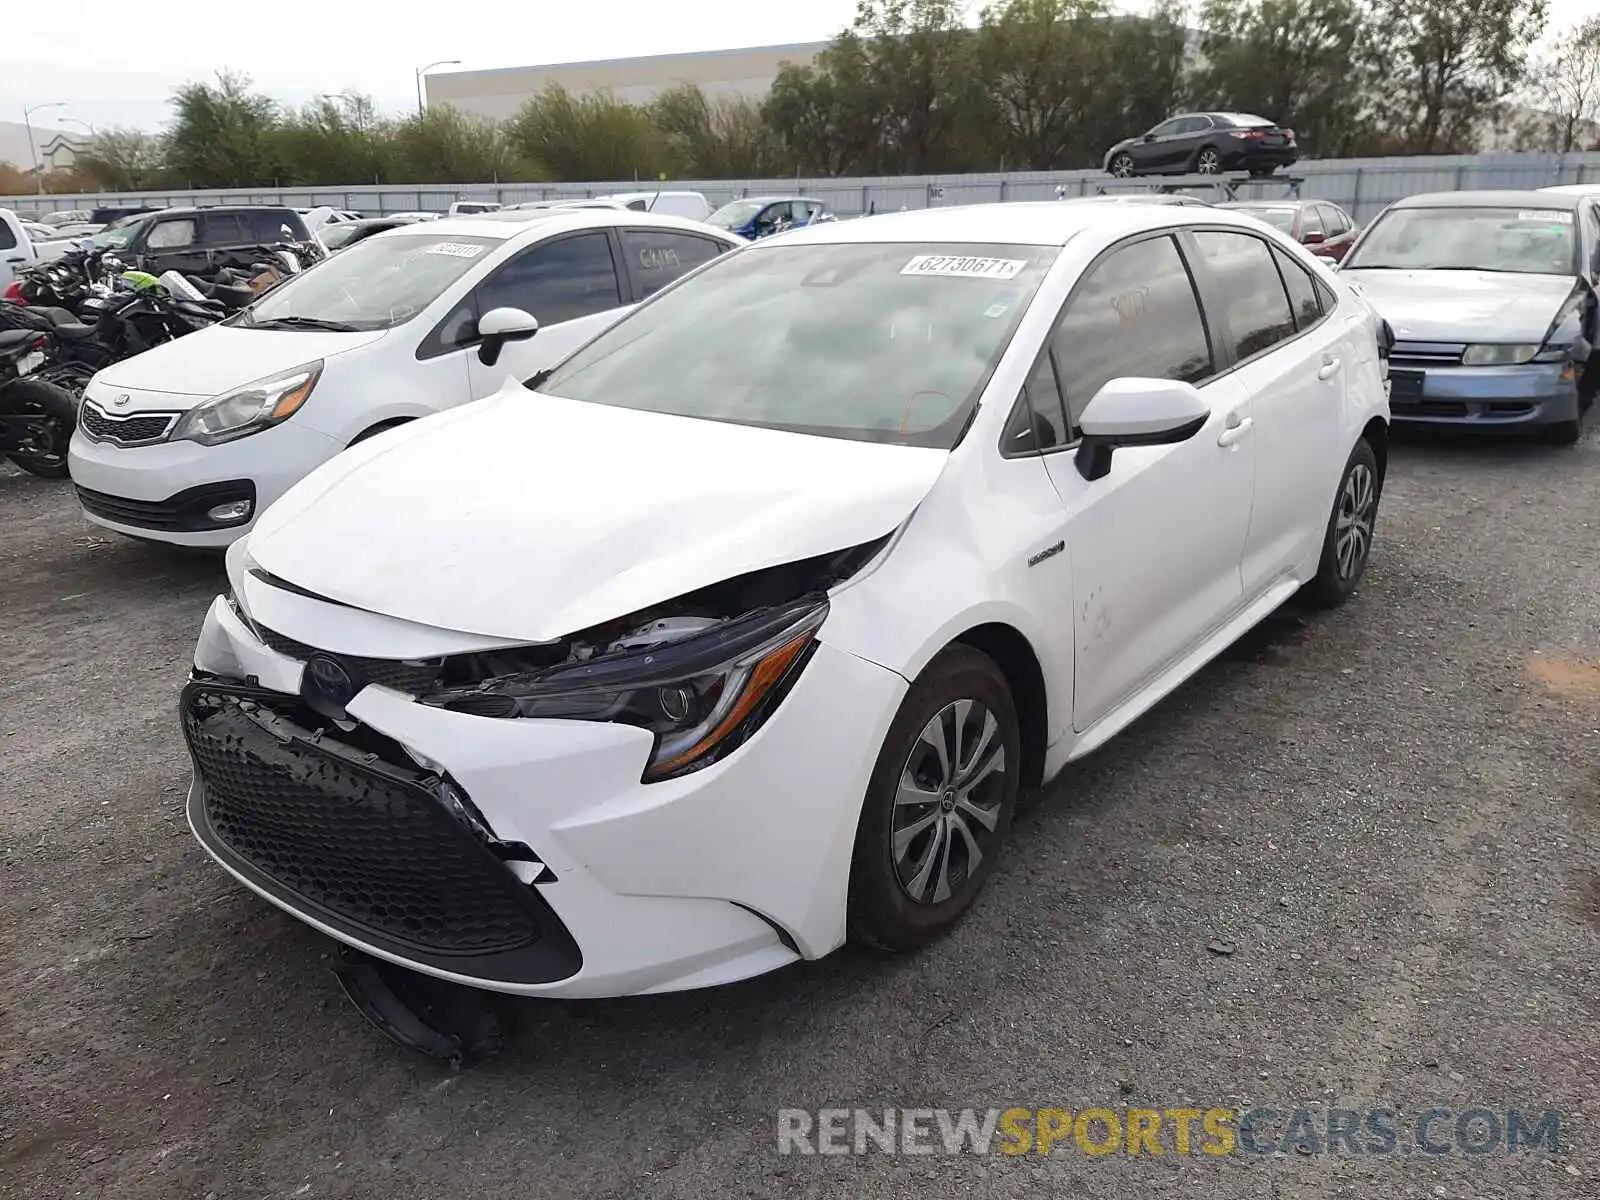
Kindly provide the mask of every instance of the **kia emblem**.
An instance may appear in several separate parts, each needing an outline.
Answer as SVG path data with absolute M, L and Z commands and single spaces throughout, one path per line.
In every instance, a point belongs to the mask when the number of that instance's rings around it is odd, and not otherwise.
M 112 401 L 112 405 L 117 408 L 124 408 L 129 404 L 131 397 L 128 393 L 123 393 L 116 396 Z

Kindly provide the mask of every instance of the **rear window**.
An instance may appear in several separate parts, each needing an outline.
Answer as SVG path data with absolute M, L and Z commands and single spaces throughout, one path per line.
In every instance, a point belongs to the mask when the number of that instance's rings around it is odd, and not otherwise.
M 1264 222 L 1285 233 L 1292 233 L 1294 223 L 1295 211 L 1290 208 L 1249 207 L 1236 209 Z

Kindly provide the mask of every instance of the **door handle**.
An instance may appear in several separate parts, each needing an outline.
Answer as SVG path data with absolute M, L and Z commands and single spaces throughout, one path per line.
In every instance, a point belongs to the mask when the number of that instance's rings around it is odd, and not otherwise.
M 26 260 L 25 256 L 17 256 L 13 257 L 8 257 L 5 261 L 11 264 L 20 264 L 25 262 Z
M 1341 359 L 1336 356 L 1329 355 L 1325 357 L 1322 364 L 1317 373 L 1317 378 L 1322 381 L 1330 380 L 1339 370 L 1341 366 Z
M 1247 435 L 1253 424 L 1253 418 L 1249 417 L 1237 418 L 1236 415 L 1230 414 L 1228 427 L 1218 436 L 1217 444 L 1221 447 L 1231 447 Z

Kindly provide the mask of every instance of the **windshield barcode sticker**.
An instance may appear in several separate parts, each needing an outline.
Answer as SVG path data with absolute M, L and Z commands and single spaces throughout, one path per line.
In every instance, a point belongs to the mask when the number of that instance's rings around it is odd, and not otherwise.
M 446 242 L 429 246 L 424 253 L 446 255 L 464 258 L 475 258 L 484 251 L 485 247 L 467 243 L 456 243 Z
M 1572 225 L 1574 215 L 1570 212 L 1555 210 L 1527 210 L 1518 212 L 1518 220 L 1525 221 L 1545 221 L 1565 225 Z
M 901 275 L 956 277 L 1002 280 L 1012 280 L 1026 265 L 1026 261 L 967 256 L 937 255 L 920 255 L 911 259 L 901 271 Z

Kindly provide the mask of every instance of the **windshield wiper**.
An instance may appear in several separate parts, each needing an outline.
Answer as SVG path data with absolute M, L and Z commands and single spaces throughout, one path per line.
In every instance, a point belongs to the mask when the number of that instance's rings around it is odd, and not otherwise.
M 346 323 L 305 316 L 293 315 L 263 320 L 251 319 L 250 326 L 257 328 L 312 329 L 333 332 L 357 332 L 361 330 L 356 326 Z

